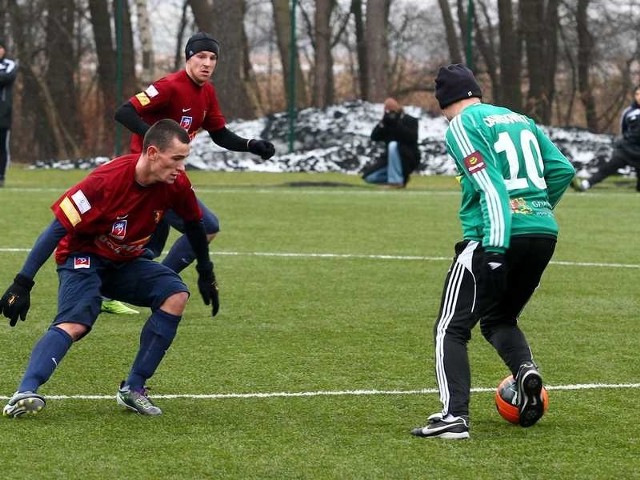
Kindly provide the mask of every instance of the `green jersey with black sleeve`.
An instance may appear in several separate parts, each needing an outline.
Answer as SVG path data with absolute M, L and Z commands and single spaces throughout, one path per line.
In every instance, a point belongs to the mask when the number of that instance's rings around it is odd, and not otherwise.
M 558 226 L 553 210 L 570 183 L 575 173 L 573 166 L 532 119 L 505 108 L 478 102 L 465 108 L 451 120 L 446 136 L 446 147 L 449 154 L 455 161 L 462 189 L 462 199 L 459 213 L 464 239 L 479 241 L 487 251 L 504 252 L 509 246 L 511 236 L 528 235 L 558 236 Z

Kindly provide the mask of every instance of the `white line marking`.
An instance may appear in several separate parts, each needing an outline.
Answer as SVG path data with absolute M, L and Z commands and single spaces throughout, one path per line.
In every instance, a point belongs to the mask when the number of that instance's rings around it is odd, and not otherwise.
M 341 396 L 403 395 L 438 394 L 438 389 L 396 390 L 380 390 L 372 389 L 367 390 L 323 391 L 295 392 L 234 393 L 220 394 L 168 394 L 152 395 L 152 399 L 200 399 L 205 400 L 228 399 L 273 398 L 300 397 Z M 640 388 L 640 382 L 630 384 L 585 384 L 563 385 L 544 385 L 547 390 L 561 391 L 607 389 L 635 389 Z M 115 400 L 115 394 L 109 395 L 79 395 L 46 395 L 46 399 L 71 400 Z M 492 393 L 496 392 L 496 387 L 477 387 L 470 390 L 474 393 Z M 9 400 L 9 396 L 0 396 L 0 399 Z
M 253 256 L 274 257 L 307 258 L 351 259 L 399 260 L 404 261 L 451 261 L 452 257 L 405 255 L 356 254 L 318 253 L 271 252 L 245 252 L 223 251 L 214 251 L 212 255 L 229 256 Z M 583 267 L 624 268 L 639 269 L 640 264 L 602 263 L 590 262 L 550 261 L 552 265 Z M 24 248 L 18 248 L 0 247 L 0 253 L 28 253 L 32 249 Z M 169 252 L 162 252 L 165 254 Z
M 409 196 L 460 196 L 460 190 L 420 190 L 406 189 L 401 192 L 367 187 L 359 184 L 346 184 L 342 186 L 325 187 L 320 185 L 316 186 L 312 185 L 300 187 L 288 185 L 288 183 L 295 183 L 299 180 L 291 180 L 269 186 L 240 185 L 235 187 L 222 185 L 218 186 L 199 187 L 194 184 L 194 188 L 198 194 L 202 193 L 213 194 L 233 194 L 237 193 L 246 194 L 323 195 L 343 195 L 347 194 L 362 195 L 382 195 Z M 602 197 L 629 198 L 634 194 L 630 192 L 622 192 L 610 190 L 597 192 L 593 191 L 586 193 L 569 192 L 567 197 L 577 198 L 581 201 L 592 199 L 597 199 Z M 66 191 L 68 187 L 53 188 L 31 187 L 10 187 L 4 187 L 3 192 L 53 192 L 60 195 Z M 453 183 L 457 182 L 451 177 Z

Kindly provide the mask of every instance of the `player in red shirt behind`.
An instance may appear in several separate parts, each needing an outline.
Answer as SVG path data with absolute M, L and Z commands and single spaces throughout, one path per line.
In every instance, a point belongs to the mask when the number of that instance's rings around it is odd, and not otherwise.
M 90 332 L 100 312 L 101 295 L 150 308 L 151 314 L 141 332 L 139 349 L 126 381 L 122 382 L 116 398 L 120 405 L 142 414 L 157 415 L 163 413 L 146 395 L 145 383 L 154 373 L 174 339 L 189 296 L 189 290 L 177 273 L 147 256 L 146 245 L 166 212 L 171 209 L 183 219 L 187 237 L 197 257 L 198 287 L 205 303 L 213 305 L 212 314 L 216 316 L 219 306 L 217 288 L 200 209 L 185 170 L 185 162 L 190 150 L 188 133 L 173 120 L 165 119 L 154 124 L 145 135 L 142 154 L 125 155 L 99 167 L 60 197 L 52 206 L 55 219 L 37 240 L 20 272 L 0 300 L 0 310 L 14 327 L 19 318 L 24 321 L 30 306 L 30 294 L 36 274 L 54 250 L 59 279 L 58 312 L 50 327 L 35 345 L 20 385 L 3 410 L 5 416 L 15 417 L 40 411 L 45 405 L 45 398 L 36 391 L 49 379 L 72 345 Z
M 151 124 L 162 118 L 170 118 L 178 122 L 189 134 L 192 139 L 200 129 L 205 129 L 216 144 L 231 151 L 249 151 L 265 160 L 275 155 L 275 149 L 272 143 L 261 139 L 248 139 L 238 136 L 226 127 L 226 121 L 220 109 L 215 88 L 210 81 L 217 65 L 220 47 L 218 42 L 208 34 L 200 32 L 193 35 L 188 41 L 185 48 L 186 65 L 184 69 L 161 78 L 142 91 L 133 96 L 115 112 L 115 119 L 132 132 L 130 147 L 132 154 L 140 151 L 141 139 Z M 162 263 L 177 272 L 183 271 L 195 258 L 187 240 L 184 235 L 177 239 Z M 184 233 L 184 226 L 179 217 L 172 212 L 168 212 L 149 245 L 156 256 L 160 256 L 167 240 L 170 225 Z M 215 214 L 199 201 L 199 206 L 202 211 L 207 236 L 210 242 L 219 231 L 219 221 Z

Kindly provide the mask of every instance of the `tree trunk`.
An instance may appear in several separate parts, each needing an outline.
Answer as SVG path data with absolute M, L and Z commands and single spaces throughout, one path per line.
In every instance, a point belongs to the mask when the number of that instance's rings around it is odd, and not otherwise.
M 491 80 L 492 98 L 494 103 L 502 103 L 502 92 L 500 80 L 498 72 L 498 54 L 497 49 L 491 40 L 494 38 L 493 27 L 491 21 L 491 17 L 484 2 L 477 2 L 481 12 L 476 11 L 474 18 L 473 30 L 475 42 L 482 58 L 484 59 L 486 72 Z M 482 12 L 486 25 L 487 34 L 483 33 L 483 29 L 480 24 L 479 13 Z M 480 70 L 476 65 L 475 70 Z
M 247 70 L 248 50 L 243 25 L 245 5 L 243 1 L 231 0 L 215 0 L 215 12 L 205 0 L 189 0 L 198 29 L 207 32 L 215 32 L 214 36 L 220 43 L 220 53 L 217 66 L 213 78 L 222 111 L 227 119 L 250 119 L 255 118 L 255 109 L 250 95 L 251 79 L 251 72 Z
M 182 6 L 180 20 L 178 25 L 178 29 L 176 35 L 176 45 L 173 66 L 173 71 L 179 71 L 185 60 L 184 57 L 184 46 L 182 42 L 187 25 L 187 12 L 189 5 L 188 0 L 184 0 Z
M 542 122 L 546 125 L 550 124 L 553 116 L 553 105 L 555 98 L 555 80 L 557 68 L 558 56 L 558 41 L 560 25 L 559 14 L 559 0 L 548 0 L 544 23 L 545 29 L 544 33 L 546 48 L 544 67 L 544 87 L 545 95 L 547 100 L 544 104 L 544 108 L 542 112 Z
M 116 104 L 116 54 L 112 40 L 111 19 L 107 4 L 101 0 L 89 0 L 90 18 L 95 42 L 97 59 L 97 77 L 101 100 L 98 105 L 102 117 L 101 134 L 98 140 L 98 145 L 102 145 L 101 154 L 112 155 L 112 149 L 105 150 L 105 146 L 113 144 L 113 120 Z
M 47 116 L 51 123 L 52 131 L 59 133 L 54 136 L 56 143 L 57 156 L 64 158 L 80 158 L 79 145 L 83 138 L 79 113 L 78 103 L 79 95 L 76 84 L 76 72 L 78 67 L 77 52 L 73 42 L 75 5 L 73 0 L 47 0 L 46 52 L 48 60 L 48 67 L 42 78 L 37 79 L 45 100 L 45 108 L 49 110 Z
M 121 24 L 121 29 L 120 33 L 121 41 L 120 49 L 121 47 L 122 83 L 122 93 L 121 97 L 116 99 L 118 104 L 122 103 L 126 99 L 140 90 L 141 85 L 139 85 L 136 77 L 135 66 L 135 54 L 131 21 L 131 14 L 128 0 L 116 0 L 116 2 L 121 2 L 122 10 L 120 20 L 116 19 L 116 25 Z M 117 16 L 119 12 L 115 9 L 115 15 Z
M 578 0 L 576 16 L 576 23 L 578 39 L 577 71 L 578 75 L 578 88 L 581 100 L 585 109 L 585 116 L 587 127 L 590 131 L 598 131 L 597 118 L 594 98 L 590 85 L 589 72 L 591 64 L 592 51 L 594 46 L 594 41 L 588 27 L 587 8 L 588 10 L 589 0 Z
M 514 27 L 514 18 L 511 0 L 498 0 L 499 22 L 500 52 L 500 80 L 502 95 L 501 104 L 515 111 L 521 111 L 522 107 L 521 80 L 521 70 L 522 64 L 519 32 Z
M 135 5 L 137 17 L 139 35 L 142 53 L 142 62 L 141 81 L 146 84 L 150 83 L 155 80 L 154 63 L 154 51 L 150 25 L 151 23 L 149 16 L 147 4 L 147 0 L 135 0 Z
M 291 11 L 289 5 L 289 0 L 272 0 L 276 37 L 282 65 L 283 67 L 283 81 L 286 87 L 287 94 L 287 98 L 290 98 L 289 85 L 289 81 L 291 73 L 291 53 L 290 49 L 291 23 Z M 299 56 L 296 47 L 295 58 L 295 77 L 296 99 L 296 107 L 301 108 L 307 106 L 307 93 L 306 82 L 302 70 Z
M 442 16 L 446 34 L 447 44 L 449 52 L 450 62 L 453 63 L 461 63 L 463 62 L 454 23 L 450 7 L 448 0 L 438 0 Z
M 366 71 L 368 87 L 368 96 L 364 99 L 374 102 L 382 102 L 388 94 L 388 73 L 389 57 L 387 36 L 388 30 L 388 20 L 389 0 L 369 0 L 367 4 L 365 38 L 367 46 L 367 67 Z
M 351 7 L 351 12 L 354 16 L 356 43 L 358 70 L 358 82 L 360 90 L 360 98 L 365 99 L 369 98 L 369 87 L 367 79 L 368 50 L 365 38 L 365 27 L 364 16 L 362 8 L 362 0 L 352 0 Z
M 315 23 L 315 59 L 314 80 L 312 102 L 314 106 L 322 108 L 332 104 L 334 100 L 333 65 L 333 60 L 331 52 L 331 27 L 330 22 L 333 9 L 335 5 L 335 0 L 316 0 Z

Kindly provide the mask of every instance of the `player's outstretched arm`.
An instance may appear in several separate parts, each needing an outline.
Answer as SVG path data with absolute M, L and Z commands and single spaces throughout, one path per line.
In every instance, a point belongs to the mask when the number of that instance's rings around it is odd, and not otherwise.
M 16 276 L 13 282 L 5 292 L 0 301 L 0 311 L 4 316 L 8 318 L 12 327 L 16 325 L 18 318 L 24 321 L 30 307 L 30 293 L 35 283 L 33 279 L 40 268 L 52 254 L 58 243 L 65 236 L 66 231 L 62 224 L 56 219 L 46 228 L 38 238 L 27 258 L 21 271 Z
M 275 153 L 275 147 L 271 142 L 260 139 L 247 139 L 239 136 L 225 127 L 220 129 L 208 132 L 214 143 L 228 150 L 241 152 L 248 151 L 256 155 L 260 156 L 262 160 L 266 160 L 272 157 Z

